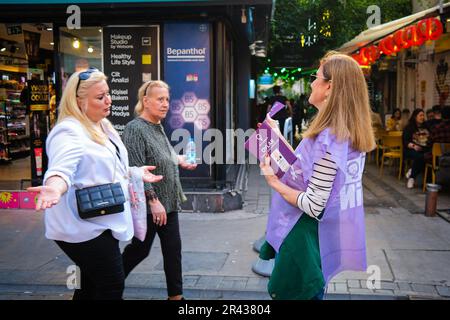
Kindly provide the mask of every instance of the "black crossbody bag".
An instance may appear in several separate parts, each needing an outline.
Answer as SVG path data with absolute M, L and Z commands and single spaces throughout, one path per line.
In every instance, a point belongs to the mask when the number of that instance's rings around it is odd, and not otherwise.
M 75 190 L 78 211 L 80 218 L 85 219 L 101 216 L 119 213 L 124 211 L 125 196 L 120 182 L 114 183 L 116 170 L 116 164 L 117 156 L 120 160 L 119 150 L 116 144 L 111 140 L 110 140 L 116 148 L 117 153 L 115 157 L 113 183 L 111 183 L 83 188 Z

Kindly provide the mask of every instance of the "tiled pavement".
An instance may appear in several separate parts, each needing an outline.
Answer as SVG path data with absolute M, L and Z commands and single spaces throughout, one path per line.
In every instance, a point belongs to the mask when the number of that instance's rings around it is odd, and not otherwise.
M 366 287 L 369 274 L 362 272 L 344 272 L 335 277 L 328 285 L 326 299 L 346 300 L 351 299 L 450 299 L 450 275 L 447 268 L 450 263 L 450 223 L 439 217 L 430 218 L 423 215 L 424 196 L 419 189 L 408 190 L 387 170 L 381 179 L 375 167 L 368 165 L 364 179 L 368 264 L 378 266 L 381 271 L 380 288 L 371 290 Z M 270 298 L 266 291 L 268 279 L 252 272 L 250 267 L 257 257 L 252 244 L 263 235 L 271 193 L 255 165 L 250 171 L 245 198 L 246 202 L 243 210 L 220 214 L 202 213 L 184 213 L 180 215 L 180 220 L 183 243 L 183 263 L 185 296 L 189 299 L 211 299 L 266 300 Z M 0 299 L 71 299 L 72 290 L 67 289 L 66 284 L 69 274 L 65 273 L 71 262 L 54 244 L 43 237 L 42 213 L 34 213 L 27 211 L 0 210 L 0 241 L 9 245 L 0 247 Z M 156 239 L 151 254 L 126 280 L 125 299 L 166 299 L 166 286 L 162 266 L 159 243 Z M 450 197 L 446 193 L 439 197 L 438 207 L 450 208 Z

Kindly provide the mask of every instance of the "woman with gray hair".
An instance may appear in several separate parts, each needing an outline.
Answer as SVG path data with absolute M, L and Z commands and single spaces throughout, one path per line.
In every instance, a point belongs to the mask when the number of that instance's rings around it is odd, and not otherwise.
M 137 166 L 144 163 L 151 163 L 157 166 L 155 173 L 162 175 L 166 178 L 160 183 L 155 185 L 144 183 L 148 207 L 148 211 L 153 219 L 147 219 L 148 225 L 146 237 L 143 242 L 134 237 L 131 244 L 126 247 L 123 253 L 124 268 L 127 275 L 142 261 L 148 256 L 156 233 L 160 237 L 169 300 L 178 300 L 183 298 L 182 282 L 181 245 L 178 217 L 178 212 L 181 202 L 186 200 L 180 183 L 178 166 L 190 170 L 196 169 L 196 164 L 189 164 L 184 157 L 176 154 L 165 133 L 161 122 L 166 116 L 169 109 L 169 87 L 164 81 L 149 81 L 142 85 L 138 93 L 138 102 L 134 111 L 138 116 L 126 125 L 122 138 L 128 150 L 130 164 Z

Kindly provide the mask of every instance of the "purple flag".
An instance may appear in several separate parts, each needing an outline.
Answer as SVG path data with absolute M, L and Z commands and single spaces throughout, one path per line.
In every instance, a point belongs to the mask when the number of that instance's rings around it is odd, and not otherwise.
M 330 197 L 327 203 L 323 217 L 319 224 L 319 240 L 322 270 L 326 282 L 328 283 L 333 276 L 344 270 L 352 270 L 365 271 L 367 267 L 366 258 L 365 227 L 362 188 L 362 176 L 365 160 L 365 154 L 352 149 L 348 141 L 342 142 L 337 141 L 335 135 L 326 129 L 314 139 L 303 139 L 295 152 L 298 159 L 292 166 L 288 173 L 284 175 L 281 181 L 297 190 L 305 191 L 313 170 L 313 164 L 325 156 L 326 151 L 330 152 L 332 160 L 336 162 L 338 169 Z M 267 228 L 266 239 L 277 252 L 285 238 L 303 213 L 298 207 L 290 205 L 275 191 L 272 198 Z

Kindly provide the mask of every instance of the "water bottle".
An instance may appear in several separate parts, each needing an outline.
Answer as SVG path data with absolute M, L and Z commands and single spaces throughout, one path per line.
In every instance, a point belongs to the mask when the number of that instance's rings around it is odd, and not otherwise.
M 196 146 L 194 141 L 191 137 L 186 147 L 186 161 L 190 164 L 195 164 L 196 162 Z

